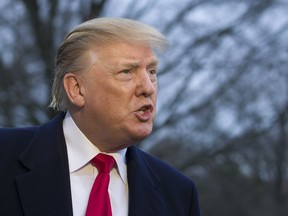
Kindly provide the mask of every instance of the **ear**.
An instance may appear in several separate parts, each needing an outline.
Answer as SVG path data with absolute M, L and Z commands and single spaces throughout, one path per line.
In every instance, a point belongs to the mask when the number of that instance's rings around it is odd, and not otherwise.
M 83 107 L 84 105 L 84 97 L 83 93 L 84 91 L 82 88 L 81 81 L 80 77 L 76 74 L 72 73 L 66 73 L 64 77 L 63 82 L 66 93 L 69 100 L 72 104 L 78 107 Z

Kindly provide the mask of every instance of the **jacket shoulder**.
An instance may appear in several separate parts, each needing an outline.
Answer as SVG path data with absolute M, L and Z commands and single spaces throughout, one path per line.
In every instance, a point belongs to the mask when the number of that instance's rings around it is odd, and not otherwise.
M 171 178 L 176 181 L 182 181 L 190 183 L 193 181 L 183 174 L 178 170 L 169 164 L 150 154 L 141 150 L 139 150 L 139 154 L 141 154 L 145 162 L 150 169 L 156 175 L 160 178 L 164 178 L 164 179 L 168 177 Z
M 0 153 L 0 157 L 2 161 L 6 158 L 8 160 L 10 156 L 12 160 L 14 155 L 18 157 L 29 145 L 31 141 L 39 131 L 45 131 L 45 128 L 50 128 L 55 126 L 55 122 L 60 122 L 63 118 L 63 114 L 62 114 L 44 124 L 37 126 L 24 127 L 6 128 L 0 128 L 0 146 L 1 150 Z
M 151 175 L 149 176 L 153 176 L 154 182 L 158 182 L 157 186 L 159 191 L 167 201 L 167 203 L 171 203 L 174 208 L 179 210 L 179 215 L 187 215 L 187 211 L 189 215 L 197 216 L 201 214 L 200 213 L 198 196 L 198 192 L 196 186 L 192 180 L 170 165 L 154 156 L 135 147 L 137 157 L 142 158 L 143 163 L 145 163 L 146 167 Z
M 4 153 L 8 156 L 9 152 L 12 150 L 18 151 L 18 152 L 24 149 L 28 144 L 34 135 L 36 130 L 37 130 L 37 127 L 25 127 L 21 128 L 1 128 L 0 131 L 0 145 L 1 151 L 4 155 Z

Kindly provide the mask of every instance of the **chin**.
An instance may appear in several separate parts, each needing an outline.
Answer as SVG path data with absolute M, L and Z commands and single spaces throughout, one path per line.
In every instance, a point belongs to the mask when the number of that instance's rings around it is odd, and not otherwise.
M 133 137 L 133 139 L 138 141 L 143 139 L 150 135 L 152 131 L 152 127 L 150 128 L 145 128 L 135 131 L 135 128 L 134 130 L 131 134 L 131 137 Z

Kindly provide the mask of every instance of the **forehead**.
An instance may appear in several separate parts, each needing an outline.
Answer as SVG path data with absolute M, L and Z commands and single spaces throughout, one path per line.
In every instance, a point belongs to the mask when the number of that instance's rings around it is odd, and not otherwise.
M 102 46 L 96 50 L 95 51 L 95 60 L 100 63 L 109 62 L 109 64 L 117 65 L 122 64 L 131 63 L 133 62 L 139 64 L 150 64 L 152 63 L 157 64 L 158 62 L 157 56 L 155 54 L 152 48 L 148 45 L 141 43 L 115 42 L 113 42 Z

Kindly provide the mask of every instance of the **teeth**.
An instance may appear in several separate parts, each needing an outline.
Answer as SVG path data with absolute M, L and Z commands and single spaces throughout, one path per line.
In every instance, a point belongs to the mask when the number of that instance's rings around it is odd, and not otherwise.
M 137 111 L 141 114 L 143 114 L 143 113 L 151 111 L 152 112 L 151 108 L 149 106 L 145 106 L 141 108 Z

